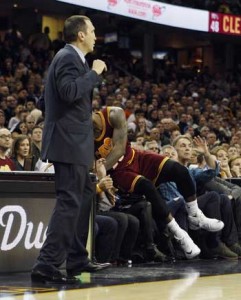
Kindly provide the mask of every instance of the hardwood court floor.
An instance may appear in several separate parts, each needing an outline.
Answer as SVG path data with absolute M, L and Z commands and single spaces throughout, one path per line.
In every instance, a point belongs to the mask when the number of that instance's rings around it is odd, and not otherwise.
M 26 300 L 50 300 L 54 299 L 63 300 L 123 300 L 150 300 L 154 299 L 169 300 L 241 300 L 241 261 L 207 260 L 194 260 L 192 261 L 179 261 L 174 263 L 164 264 L 151 264 L 139 265 L 131 267 L 115 267 L 93 274 L 89 274 L 85 273 L 80 276 L 81 282 L 75 286 L 58 286 L 32 285 L 30 279 L 30 273 L 17 273 L 0 275 L 0 299 L 11 300 L 15 300 L 19 299 Z

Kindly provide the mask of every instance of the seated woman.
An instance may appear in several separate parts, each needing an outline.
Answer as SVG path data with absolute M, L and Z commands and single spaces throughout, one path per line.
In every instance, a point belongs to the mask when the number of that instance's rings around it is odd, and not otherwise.
M 32 164 L 31 148 L 30 139 L 25 135 L 20 135 L 15 138 L 15 139 L 12 146 L 12 155 L 11 157 L 15 164 L 17 172 L 18 171 L 22 171 L 26 170 L 30 171 L 34 170 L 34 166 Z
M 233 177 L 238 178 L 240 178 L 241 176 L 241 156 L 237 155 L 229 159 L 229 164 L 231 172 L 233 176 Z
M 215 147 L 211 152 L 212 154 L 216 156 L 217 159 L 220 163 L 220 171 L 219 175 L 220 177 L 225 179 L 233 177 L 231 172 L 230 167 L 228 162 L 229 162 L 228 154 L 226 150 L 221 146 L 217 146 L 219 147 Z

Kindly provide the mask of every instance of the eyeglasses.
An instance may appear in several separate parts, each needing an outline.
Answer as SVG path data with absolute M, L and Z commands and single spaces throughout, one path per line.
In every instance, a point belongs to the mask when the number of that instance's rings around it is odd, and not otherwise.
M 7 138 L 11 139 L 12 138 L 11 134 L 7 135 L 0 135 L 0 138 L 3 139 L 7 139 Z

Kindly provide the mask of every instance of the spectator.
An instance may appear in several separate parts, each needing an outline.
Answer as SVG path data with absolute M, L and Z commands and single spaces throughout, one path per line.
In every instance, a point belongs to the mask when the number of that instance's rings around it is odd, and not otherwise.
M 13 130 L 12 132 L 12 136 L 14 139 L 14 135 L 17 136 L 20 134 L 25 135 L 29 134 L 28 133 L 28 130 L 25 122 L 22 122 L 20 121 Z
M 239 136 L 235 134 L 233 135 L 232 136 L 230 142 L 230 146 L 235 146 L 240 144 L 241 143 L 240 140 Z
M 238 155 L 239 154 L 237 148 L 234 146 L 230 145 L 227 150 L 228 156 L 229 160 L 230 159 L 234 156 Z
M 26 101 L 25 108 L 27 109 L 28 113 L 30 113 L 36 108 L 36 104 L 35 99 L 31 98 L 28 98 Z
M 104 165 L 104 159 L 96 160 L 96 174 L 100 181 L 97 186 L 98 200 L 97 198 L 98 206 L 98 214 L 103 216 L 107 216 L 111 217 L 117 221 L 118 227 L 117 234 L 113 249 L 113 252 L 111 256 L 111 262 L 117 264 L 127 264 L 131 258 L 133 249 L 137 238 L 139 227 L 139 222 L 137 218 L 132 215 L 117 211 L 111 209 L 115 204 L 115 194 L 114 196 L 115 189 L 109 187 L 113 187 L 113 183 L 111 177 L 106 175 L 106 171 Z
M 42 135 L 43 129 L 39 126 L 35 126 L 34 128 L 33 126 L 31 137 L 31 143 L 32 153 L 34 160 L 34 166 L 40 158 L 40 156 L 42 145 Z
M 27 90 L 24 88 L 22 88 L 18 91 L 17 96 L 18 104 L 20 104 L 25 105 L 27 100 L 28 94 Z
M 179 126 L 175 125 L 177 126 L 173 126 L 170 130 L 170 135 L 169 144 L 171 144 L 172 146 L 173 141 L 180 135 L 181 135 L 180 129 Z
M 233 177 L 240 178 L 241 176 L 241 157 L 239 156 L 231 156 L 233 157 L 229 159 L 229 164 L 231 172 Z
M 220 195 L 216 192 L 212 191 L 211 196 L 207 193 L 202 192 L 204 185 L 212 181 L 218 173 L 219 169 L 215 157 L 209 153 L 206 141 L 199 137 L 193 139 L 196 151 L 201 154 L 203 154 L 206 163 L 204 168 L 190 168 L 189 170 L 196 182 L 199 193 L 198 202 L 200 206 L 205 212 L 209 212 L 210 217 L 222 218 L 225 225 L 221 233 L 216 235 L 210 234 L 208 240 L 209 242 L 207 251 L 211 256 L 230 259 L 234 259 L 241 256 L 241 248 L 238 243 L 238 234 L 234 219 L 231 203 L 229 198 L 225 195 Z M 173 143 L 173 145 L 177 151 L 178 155 L 178 161 L 187 167 L 191 156 L 192 141 L 193 140 L 184 135 L 178 137 Z M 218 201 L 212 206 L 211 203 L 216 197 Z
M 153 141 L 151 140 L 155 140 L 160 148 L 162 145 L 160 138 L 160 132 L 158 128 L 154 127 L 150 130 L 150 134 L 148 140 Z
M 35 125 L 35 118 L 30 114 L 29 113 L 26 117 L 26 124 L 28 133 L 30 136 Z
M 98 262 L 103 263 L 110 262 L 112 258 L 113 253 L 115 250 L 115 243 L 117 238 L 118 228 L 118 222 L 113 218 L 109 216 L 105 216 L 97 214 L 95 218 L 95 258 Z
M 145 146 L 145 150 L 147 150 L 151 151 L 155 153 L 159 153 L 160 152 L 160 148 L 159 145 L 156 140 L 152 140 L 150 141 L 146 141 Z
M 25 165 L 27 157 L 28 158 L 30 158 L 31 152 L 31 148 L 30 139 L 25 135 L 18 135 L 14 140 L 12 147 L 12 155 L 11 157 L 15 164 L 17 172 L 18 171 L 22 171 L 27 169 L 27 166 Z M 34 169 L 34 167 L 32 163 L 32 159 L 31 158 L 30 168 L 28 168 L 28 170 L 33 171 Z
M 171 130 L 170 128 L 169 133 L 166 132 L 164 128 L 164 125 L 160 120 L 158 124 L 157 122 L 156 128 L 160 129 L 159 130 L 160 136 L 160 141 L 162 146 L 169 144 L 170 144 L 170 138 L 166 136 L 169 136 L 171 134 Z
M 127 99 L 125 103 L 125 107 L 124 109 L 126 117 L 127 120 L 132 113 L 133 113 L 134 109 L 134 104 L 132 100 L 131 99 Z
M 141 134 L 143 135 L 146 140 L 149 136 L 150 130 L 148 128 L 147 123 L 148 121 L 143 117 L 138 117 L 136 125 L 135 130 L 136 135 Z M 128 128 L 130 128 L 129 126 L 131 126 L 131 122 L 128 126 Z
M 214 148 L 220 144 L 220 142 L 221 141 L 217 140 L 217 137 L 214 131 L 209 131 L 211 132 L 207 133 L 206 140 L 210 151 Z
M 163 133 L 168 139 L 170 136 L 170 131 L 173 127 L 175 125 L 174 121 L 170 118 L 165 118 L 161 119 L 160 123 L 162 124 L 164 128 L 164 133 Z
M 17 105 L 17 100 L 15 96 L 13 95 L 9 95 L 8 97 L 7 95 L 6 102 L 6 108 L 4 112 L 5 112 L 6 119 L 6 123 L 8 124 L 11 117 L 14 116 L 14 111 Z
M 14 116 L 9 120 L 8 127 L 9 130 L 12 131 L 20 121 L 20 113 L 23 109 L 23 105 L 21 104 L 19 104 L 15 107 L 14 112 Z
M 144 150 L 144 145 L 146 140 L 144 135 L 142 133 L 138 133 L 136 136 L 136 142 L 134 144 L 136 145 L 134 146 L 141 150 Z
M 64 47 L 66 43 L 64 42 L 63 37 L 63 33 L 62 31 L 58 31 L 57 38 L 53 40 L 52 45 L 53 49 L 55 54 L 62 48 Z
M 128 128 L 132 128 L 136 133 L 136 131 L 139 132 L 137 129 L 138 124 L 139 120 L 139 119 L 144 118 L 145 120 L 144 114 L 145 116 L 145 112 L 140 109 L 137 109 L 134 111 L 135 112 L 131 114 L 127 120 L 128 126 Z
M 40 109 L 34 108 L 30 113 L 30 114 L 34 119 L 35 120 L 34 123 L 37 124 L 44 120 L 42 111 Z
M 221 147 L 223 146 L 219 146 L 212 149 L 211 153 L 215 155 L 217 159 L 220 163 L 220 177 L 225 179 L 227 178 L 231 178 L 232 176 L 232 174 L 229 165 L 228 153 Z
M 0 128 L 5 128 L 6 123 L 6 119 L 4 111 L 0 109 Z
M 9 153 L 11 149 L 12 141 L 11 133 L 8 129 L 4 128 L 0 128 L 0 172 L 7 171 L 12 171 L 16 169 L 14 162 L 9 157 Z
M 205 126 L 203 126 L 202 128 L 201 126 L 200 132 L 200 136 L 203 138 L 207 138 L 207 136 L 210 131 L 209 127 Z

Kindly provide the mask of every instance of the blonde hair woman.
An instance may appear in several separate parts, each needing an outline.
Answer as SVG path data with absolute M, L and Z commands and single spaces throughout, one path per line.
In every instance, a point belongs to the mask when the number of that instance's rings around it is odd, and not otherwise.
M 224 179 L 233 177 L 229 166 L 229 159 L 227 151 L 222 147 L 220 146 L 221 147 L 217 147 L 210 152 L 215 155 L 217 159 L 220 163 L 220 174 L 221 178 L 225 178 Z

